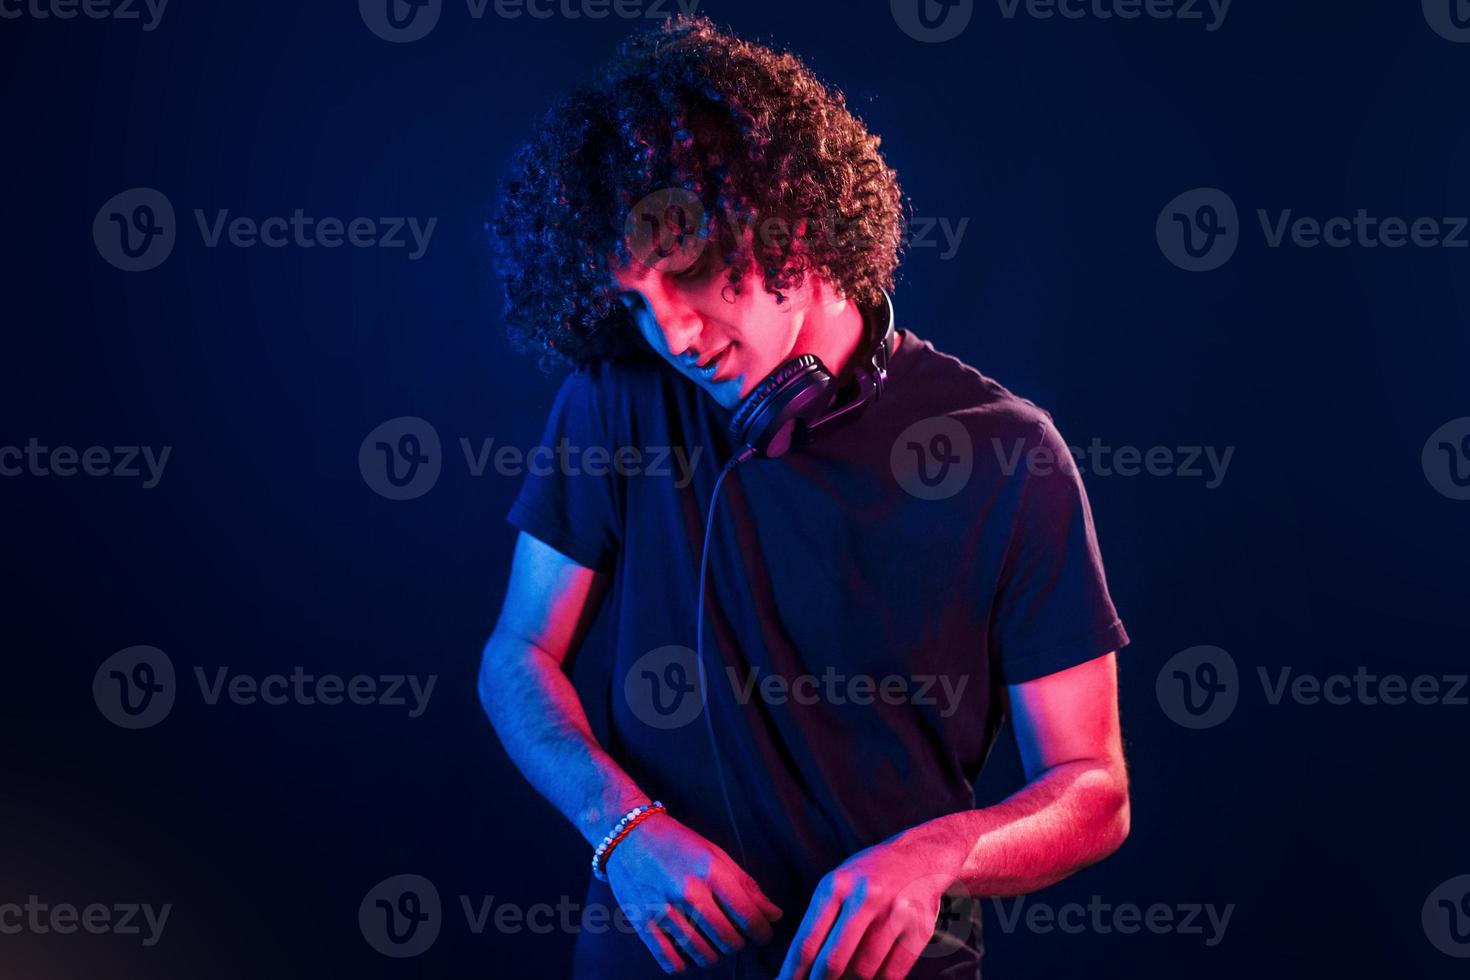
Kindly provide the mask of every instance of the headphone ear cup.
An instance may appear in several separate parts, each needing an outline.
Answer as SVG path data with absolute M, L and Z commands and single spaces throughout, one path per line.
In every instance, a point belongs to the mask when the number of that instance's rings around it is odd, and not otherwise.
M 730 426 L 731 436 L 763 457 L 776 458 L 785 454 L 789 448 L 798 424 L 809 424 L 822 416 L 830 406 L 835 394 L 835 381 L 818 358 L 810 354 L 804 354 L 783 364 L 746 397 L 733 417 Z

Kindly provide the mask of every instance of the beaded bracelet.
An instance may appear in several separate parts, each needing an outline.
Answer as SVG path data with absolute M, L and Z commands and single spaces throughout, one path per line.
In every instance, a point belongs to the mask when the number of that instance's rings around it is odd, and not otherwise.
M 607 861 L 613 849 L 641 822 L 657 813 L 667 813 L 665 806 L 659 800 L 649 804 L 636 807 L 623 816 L 614 828 L 602 840 L 595 848 L 592 863 L 593 874 L 600 881 L 607 881 L 605 869 Z

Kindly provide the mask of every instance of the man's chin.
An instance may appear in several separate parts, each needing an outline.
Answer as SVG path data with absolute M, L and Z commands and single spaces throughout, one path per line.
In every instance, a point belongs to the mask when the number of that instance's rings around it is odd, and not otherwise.
M 744 390 L 745 386 L 743 375 L 728 380 L 703 384 L 702 386 L 714 401 L 722 407 L 728 410 L 733 411 L 738 408 L 744 398 Z

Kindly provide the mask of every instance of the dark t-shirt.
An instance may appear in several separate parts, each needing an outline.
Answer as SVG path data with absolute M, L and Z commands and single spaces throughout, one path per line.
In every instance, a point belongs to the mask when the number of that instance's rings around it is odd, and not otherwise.
M 1087 498 L 1066 446 L 1045 412 L 905 329 L 882 400 L 778 460 L 745 461 L 725 479 L 714 518 L 704 628 L 708 708 L 701 707 L 694 658 L 699 561 L 712 485 L 733 450 L 726 428 L 731 413 L 659 360 L 611 365 L 568 375 L 552 408 L 539 459 L 508 516 L 511 523 L 579 563 L 614 576 L 601 615 L 612 618 L 606 697 L 609 752 L 669 813 L 743 861 L 725 811 L 703 713 L 707 709 L 744 850 L 743 866 L 785 911 L 775 944 L 743 954 L 744 977 L 774 976 L 820 878 L 856 852 L 927 820 L 975 807 L 973 788 L 1006 710 L 1005 685 L 1032 680 L 1105 655 L 1129 642 L 1107 591 Z M 637 980 L 664 976 L 635 935 L 609 928 L 578 935 L 577 976 Z M 913 977 L 976 977 L 980 952 L 978 903 L 960 903 L 945 930 L 963 940 L 947 954 L 922 958 Z M 593 880 L 588 903 L 614 908 L 609 888 Z

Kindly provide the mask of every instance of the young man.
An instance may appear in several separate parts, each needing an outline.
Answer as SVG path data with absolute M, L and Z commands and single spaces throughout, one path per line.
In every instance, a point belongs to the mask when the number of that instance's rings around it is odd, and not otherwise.
M 746 977 L 978 977 L 980 896 L 1014 896 L 1042 888 L 1112 853 L 1129 833 L 1128 791 L 1117 713 L 1115 651 L 1128 640 L 1109 598 L 1085 493 L 1048 415 L 905 329 L 891 334 L 891 291 L 904 222 L 902 196 L 875 138 L 797 58 L 735 39 L 702 19 L 682 19 L 627 42 L 599 79 L 558 104 L 517 159 L 496 224 L 511 332 L 523 346 L 573 366 L 552 408 L 544 444 L 602 453 L 528 477 L 509 519 L 520 528 L 504 609 L 483 654 L 480 698 L 510 757 L 598 851 L 587 906 L 623 909 L 637 930 L 585 927 L 577 937 L 576 976 L 632 979 L 703 966 Z M 722 470 L 747 448 L 729 428 L 758 385 L 804 354 L 834 368 L 820 407 L 862 406 L 829 426 L 788 428 L 779 444 L 727 471 L 716 508 L 708 509 Z M 572 657 L 599 610 L 609 619 L 608 745 L 598 744 L 568 673 Z M 999 805 L 976 809 L 973 785 L 1007 713 L 1013 720 L 1029 784 Z M 689 465 L 653 471 L 660 446 Z M 708 530 L 708 582 L 699 588 Z

